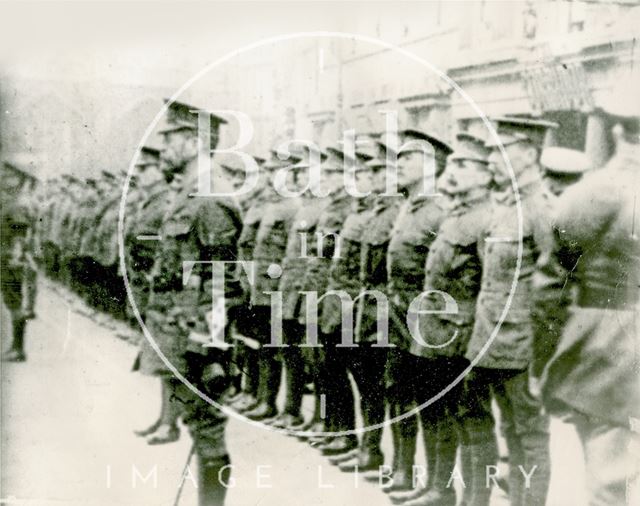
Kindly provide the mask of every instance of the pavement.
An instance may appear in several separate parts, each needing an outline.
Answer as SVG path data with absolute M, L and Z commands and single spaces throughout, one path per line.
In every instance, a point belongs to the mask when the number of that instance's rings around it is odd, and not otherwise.
M 97 324 L 95 318 L 82 315 L 48 283 L 41 283 L 37 307 L 38 317 L 29 323 L 27 335 L 27 363 L 1 365 L 1 455 L 0 504 L 48 505 L 173 505 L 180 482 L 184 484 L 179 505 L 192 506 L 197 503 L 194 463 L 185 468 L 191 442 L 188 434 L 183 428 L 181 440 L 173 444 L 151 447 L 133 433 L 133 429 L 145 427 L 155 420 L 159 410 L 159 385 L 158 380 L 129 372 L 137 352 L 136 347 L 116 336 L 114 330 Z M 295 439 L 252 426 L 232 418 L 228 423 L 227 437 L 233 468 L 226 506 L 343 505 L 390 505 L 389 501 L 376 484 L 369 483 L 361 477 L 343 473 L 326 461 L 317 451 Z M 548 506 L 584 505 L 585 479 L 580 445 L 573 429 L 557 420 L 552 421 L 552 478 Z M 6 348 L 8 339 L 6 311 L 2 310 L 2 346 Z M 385 430 L 383 445 L 388 460 L 392 455 L 389 430 Z M 503 494 L 495 492 L 491 506 L 502 506 L 508 504 Z M 417 464 L 424 464 L 423 451 L 419 446 Z M 311 410 L 311 398 L 305 400 L 305 410 Z

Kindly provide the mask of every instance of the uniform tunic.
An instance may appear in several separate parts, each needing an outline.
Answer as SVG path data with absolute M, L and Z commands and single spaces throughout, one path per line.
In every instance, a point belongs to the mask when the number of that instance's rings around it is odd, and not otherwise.
M 329 271 L 329 279 L 327 290 L 343 291 L 354 300 L 362 290 L 361 265 L 361 257 L 362 239 L 365 228 L 369 222 L 372 201 L 367 199 L 359 199 L 352 202 L 351 209 L 342 226 L 338 240 L 339 250 L 333 257 Z M 320 302 L 319 328 L 323 333 L 329 335 L 340 329 L 342 321 L 342 306 L 341 299 L 336 295 L 329 295 Z
M 178 371 L 184 371 L 186 366 L 185 351 L 192 348 L 187 339 L 189 328 L 195 328 L 205 333 L 209 332 L 203 320 L 205 314 L 211 310 L 212 297 L 211 288 L 211 268 L 205 264 L 194 265 L 191 280 L 183 288 L 183 262 L 190 261 L 236 260 L 237 242 L 241 227 L 239 210 L 233 200 L 225 198 L 189 198 L 190 186 L 186 185 L 185 189 L 178 194 L 164 216 L 160 229 L 161 240 L 151 273 L 151 288 L 147 308 L 147 325 L 159 348 Z M 141 365 L 149 373 L 154 366 L 157 373 L 165 373 L 165 367 L 158 364 L 156 359 L 155 364 Z M 233 283 L 226 279 L 226 288 L 230 289 Z
M 269 267 L 273 264 L 281 267 L 281 263 L 285 255 L 289 231 L 300 205 L 300 198 L 284 198 L 273 192 L 263 210 L 263 215 L 258 228 L 253 256 L 256 278 L 251 294 L 251 303 L 255 306 L 271 306 L 271 298 L 269 294 L 263 293 L 269 291 L 277 291 L 280 282 L 278 277 L 269 277 Z
M 457 309 L 454 313 L 446 311 L 445 301 L 441 294 L 434 293 L 424 298 L 421 307 L 436 313 L 421 315 L 419 321 L 420 336 L 430 346 L 423 346 L 416 341 L 412 342 L 411 351 L 414 355 L 425 357 L 464 357 L 473 327 L 476 300 L 479 292 L 482 270 L 480 246 L 483 238 L 484 222 L 488 216 L 487 193 L 484 193 L 474 201 L 465 200 L 456 204 L 441 224 L 437 237 L 431 245 L 426 265 L 424 292 L 438 291 L 446 293 L 455 300 Z
M 361 259 L 361 269 L 363 288 L 380 291 L 388 299 L 387 287 L 388 283 L 387 260 L 387 255 L 391 234 L 403 200 L 403 197 L 377 196 L 370 214 L 368 225 L 363 232 L 363 245 Z M 359 305 L 359 314 L 355 317 L 359 324 L 356 339 L 360 342 L 376 341 L 378 329 L 382 330 L 377 319 L 377 309 L 374 299 L 371 297 Z
M 517 262 L 520 239 L 515 196 L 511 188 L 500 194 L 495 195 L 484 236 L 483 255 L 484 260 L 480 295 L 477 302 L 474 326 L 466 356 L 472 362 L 479 354 L 483 353 L 476 365 L 486 368 L 524 370 L 530 365 L 531 357 L 533 328 L 530 314 L 532 289 L 531 282 L 541 247 L 547 240 L 551 226 L 550 215 L 551 199 L 537 174 L 519 184 L 522 224 L 522 255 L 519 269 Z M 509 295 L 515 279 L 516 287 L 509 305 Z M 499 324 L 494 340 L 487 345 L 494 331 Z M 500 318 L 507 308 L 503 322 L 499 326 Z
M 304 287 L 304 276 L 313 251 L 315 251 L 317 238 L 315 233 L 319 218 L 327 208 L 330 202 L 330 198 L 320 198 L 310 195 L 302 198 L 302 203 L 295 216 L 288 235 L 287 245 L 283 262 L 283 273 L 280 279 L 279 289 L 283 294 L 283 320 L 289 320 L 298 319 L 304 295 L 300 292 Z
M 436 199 L 422 196 L 414 196 L 406 200 L 401 209 L 391 236 L 388 252 L 387 267 L 389 277 L 388 286 L 389 296 L 392 302 L 392 310 L 391 321 L 393 328 L 391 334 L 393 343 L 405 350 L 409 350 L 413 341 L 406 326 L 406 318 L 411 301 L 422 292 L 424 284 L 425 264 L 431 245 L 437 236 L 440 225 L 445 216 L 445 212 Z
M 341 189 L 329 196 L 329 202 L 319 217 L 316 229 L 317 238 L 322 237 L 321 249 L 318 249 L 319 241 L 313 241 L 309 249 L 310 260 L 306 267 L 303 281 L 300 286 L 303 291 L 317 292 L 319 298 L 326 292 L 329 282 L 332 258 L 336 253 L 336 249 L 338 242 L 337 238 L 344 222 L 351 209 L 352 197 Z M 304 310 L 299 317 L 299 323 L 318 324 L 318 320 L 313 312 L 309 315 Z

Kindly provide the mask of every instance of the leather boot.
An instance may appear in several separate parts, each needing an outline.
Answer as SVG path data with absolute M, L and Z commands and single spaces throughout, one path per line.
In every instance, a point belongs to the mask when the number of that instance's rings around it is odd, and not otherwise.
M 267 419 L 272 418 L 277 415 L 277 411 L 275 407 L 265 402 L 261 402 L 254 408 L 246 412 L 245 411 L 245 416 L 255 421 L 259 421 Z
M 229 456 L 225 456 L 217 458 L 198 458 L 198 506 L 223 506 L 226 494 L 226 488 L 225 484 L 228 484 L 231 472 Z
M 498 458 L 495 436 L 492 432 L 485 438 L 484 442 L 475 442 L 466 448 L 471 454 L 472 471 L 471 478 L 467 484 L 469 500 L 469 504 L 476 506 L 489 506 L 491 494 L 491 481 L 487 484 L 486 473 L 487 475 L 487 466 L 496 466 Z
M 389 493 L 404 490 L 409 490 L 413 488 L 413 467 L 416 448 L 417 422 L 416 417 L 411 417 L 392 425 L 392 434 L 394 441 L 394 447 L 393 472 L 391 480 L 388 486 L 382 488 L 384 492 Z M 395 417 L 399 413 L 395 410 L 391 412 Z
M 328 444 L 321 447 L 322 454 L 326 456 L 330 456 L 342 454 L 346 453 L 358 447 L 358 442 L 356 437 L 352 435 L 349 436 L 342 436 L 336 437 Z
M 446 417 L 438 422 L 436 453 L 436 462 L 435 471 L 432 484 L 425 495 L 413 501 L 409 501 L 404 504 L 407 506 L 455 506 L 456 502 L 456 496 L 454 487 L 448 485 L 455 465 L 457 446 L 457 439 L 451 424 L 452 421 Z
M 462 489 L 462 496 L 460 504 L 457 506 L 473 506 L 471 491 L 471 482 L 473 474 L 472 449 L 469 444 L 465 442 L 465 443 L 459 445 L 459 452 L 461 472 L 465 485 Z
M 427 477 L 425 487 L 426 490 L 432 490 L 435 476 L 437 449 L 437 430 L 436 425 L 427 417 L 423 411 L 421 415 L 423 438 L 427 468 Z
M 150 435 L 157 431 L 160 426 L 163 420 L 159 419 L 150 426 L 144 429 L 138 430 L 134 430 L 134 434 L 140 437 L 145 437 Z
M 380 466 L 384 465 L 384 457 L 379 448 L 367 448 L 363 447 L 358 453 L 356 459 L 345 462 L 339 465 L 340 470 L 346 472 L 356 472 L 378 471 Z
M 324 432 L 326 429 L 324 423 L 320 420 L 314 420 L 312 419 L 301 427 L 299 430 L 302 432 L 306 432 L 311 434 L 300 434 L 295 437 L 300 441 L 307 441 L 314 437 L 318 437 L 312 434 L 317 433 Z
M 295 430 L 300 430 L 300 429 L 304 423 L 304 419 L 299 415 L 296 416 L 288 413 L 283 413 L 270 425 L 273 427 L 282 429 Z
M 242 398 L 233 404 L 233 408 L 240 412 L 245 412 L 250 410 L 254 408 L 258 405 L 258 400 L 250 394 L 245 394 Z
M 259 400 L 267 403 L 275 407 L 275 403 L 278 393 L 281 381 L 282 366 L 282 362 L 276 358 L 273 349 L 261 348 L 258 362 L 259 382 L 257 397 Z
M 25 318 L 16 317 L 15 312 L 12 315 L 12 344 L 10 349 L 2 355 L 2 361 L 7 362 L 22 362 L 26 361 L 26 355 L 24 351 L 24 339 L 26 324 Z
M 176 425 L 165 424 L 163 423 L 148 437 L 147 444 L 152 446 L 172 443 L 178 441 L 180 438 L 180 428 Z

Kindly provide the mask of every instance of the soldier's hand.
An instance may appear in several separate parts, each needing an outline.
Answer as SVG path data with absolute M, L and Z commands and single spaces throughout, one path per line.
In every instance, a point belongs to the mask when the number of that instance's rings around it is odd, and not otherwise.
M 536 377 L 529 373 L 528 382 L 528 386 L 530 394 L 536 399 L 541 399 L 541 383 L 540 379 Z

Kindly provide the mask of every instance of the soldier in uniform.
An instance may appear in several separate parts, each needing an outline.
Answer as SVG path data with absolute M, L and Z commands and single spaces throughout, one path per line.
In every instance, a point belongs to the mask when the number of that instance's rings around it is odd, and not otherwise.
M 169 192 L 176 189 L 170 189 L 166 176 L 170 173 L 161 157 L 161 150 L 145 146 L 141 150 L 136 166 L 136 186 L 130 190 L 125 218 L 125 248 L 128 282 L 138 310 L 144 321 L 146 316 L 150 287 L 150 277 L 158 244 L 147 238 L 158 235 L 165 212 Z M 174 395 L 178 379 L 174 378 L 144 336 L 140 336 L 139 344 L 140 349 L 132 369 L 148 375 L 157 376 L 161 379 L 161 407 L 158 419 L 147 428 L 135 432 L 136 436 L 148 437 L 148 443 L 152 445 L 171 443 L 179 438 L 178 418 L 180 413 L 179 405 Z
M 231 405 L 236 409 L 240 408 L 240 403 L 254 403 L 258 379 L 257 362 L 256 357 L 247 344 L 248 338 L 245 334 L 251 323 L 249 301 L 250 289 L 245 275 L 240 279 L 243 290 L 243 301 L 234 308 L 236 313 L 233 319 L 234 324 L 231 330 L 232 336 L 236 341 L 234 345 L 232 364 L 233 387 L 225 398 L 225 403 Z M 243 227 L 238 243 L 238 260 L 251 261 L 252 244 L 247 252 L 247 233 L 251 230 L 258 230 L 247 222 L 254 223 L 260 216 L 260 194 L 265 190 L 265 178 L 260 168 L 266 160 L 260 157 L 252 156 L 257 165 L 245 167 L 244 162 L 237 156 L 230 156 L 219 163 L 221 169 L 225 171 L 236 191 L 240 189 L 246 180 L 247 176 L 251 174 L 257 176 L 257 184 L 247 192 L 236 196 L 237 202 L 241 209 L 243 218 Z M 249 171 L 257 169 L 257 173 L 253 174 Z
M 263 209 L 263 215 L 258 228 L 253 256 L 256 279 L 252 288 L 251 299 L 253 318 L 252 337 L 262 345 L 259 351 L 258 362 L 259 372 L 258 403 L 251 409 L 245 412 L 246 416 L 254 420 L 263 420 L 273 418 L 278 414 L 276 402 L 281 380 L 282 366 L 277 347 L 266 346 L 271 342 L 271 296 L 265 292 L 277 291 L 282 270 L 280 263 L 285 255 L 288 234 L 300 204 L 300 199 L 283 197 L 278 191 L 269 191 L 268 201 Z M 288 183 L 293 183 L 298 169 L 288 168 L 287 173 Z M 294 154 L 287 159 L 291 166 L 300 161 L 301 157 Z
M 562 194 L 568 187 L 576 183 L 582 178 L 583 174 L 592 168 L 592 162 L 588 156 L 583 152 L 567 148 L 559 147 L 546 147 L 541 154 L 540 164 L 544 171 L 543 179 L 548 189 L 553 195 L 558 196 Z
M 489 158 L 494 187 L 490 216 L 485 231 L 481 290 L 477 301 L 474 327 L 466 355 L 469 361 L 477 360 L 476 366 L 467 378 L 476 402 L 476 428 L 472 438 L 475 444 L 481 445 L 482 453 L 477 452 L 483 461 L 475 463 L 483 469 L 497 461 L 491 399 L 495 400 L 500 408 L 502 432 L 506 440 L 509 454 L 509 493 L 512 506 L 545 505 L 550 475 L 548 419 L 540 402 L 529 390 L 529 369 L 531 362 L 533 331 L 530 309 L 531 285 L 535 265 L 550 227 L 550 198 L 542 183 L 539 158 L 546 131 L 557 126 L 553 123 L 525 118 L 502 117 L 495 120 L 500 140 L 511 163 L 517 186 L 512 187 L 509 171 L 497 145 L 488 143 L 492 150 Z M 517 268 L 520 239 L 522 243 L 521 265 Z M 517 211 L 516 188 L 520 198 L 521 216 Z M 522 219 L 522 237 L 519 236 L 519 215 Z M 527 482 L 521 468 L 532 475 Z M 515 292 L 508 299 L 515 279 Z M 484 407 L 484 416 L 479 410 Z
M 424 390 L 434 384 L 434 379 L 419 369 L 419 362 L 410 352 L 412 340 L 407 327 L 406 318 L 412 300 L 422 292 L 424 277 L 424 267 L 429 250 L 444 217 L 444 211 L 437 195 L 425 195 L 425 177 L 438 178 L 444 169 L 447 157 L 451 152 L 451 148 L 437 137 L 418 130 L 407 130 L 401 133 L 405 145 L 398 156 L 400 194 L 404 197 L 394 226 L 390 233 L 387 257 L 387 292 L 390 299 L 390 341 L 396 347 L 390 350 L 387 366 L 390 411 L 393 417 L 406 413 L 415 407 L 416 400 L 422 401 L 418 385 L 426 381 L 426 385 L 420 385 Z M 410 500 L 414 494 L 408 493 L 414 485 L 412 469 L 416 446 L 417 423 L 414 416 L 395 424 L 394 471 L 390 485 L 387 489 L 393 501 Z M 433 483 L 436 454 L 436 442 L 435 417 L 430 417 L 431 409 L 420 412 L 429 476 L 427 488 Z M 425 174 L 424 167 L 433 167 L 433 174 Z
M 539 270 L 536 276 L 536 306 L 541 314 L 535 372 L 544 368 L 541 383 L 543 400 L 547 410 L 575 426 L 584 450 L 589 506 L 631 504 L 632 481 L 637 479 L 637 453 L 640 443 L 638 429 L 640 416 L 639 347 L 640 256 L 637 195 L 640 184 L 640 104 L 637 99 L 637 81 L 635 87 L 617 89 L 610 102 L 604 104 L 615 137 L 615 154 L 603 169 L 588 173 L 557 200 L 554 210 L 554 239 L 539 260 Z
M 319 214 L 315 228 L 315 240 L 310 242 L 308 252 L 309 260 L 302 275 L 299 288 L 300 292 L 316 292 L 319 297 L 326 292 L 329 280 L 329 274 L 333 257 L 341 254 L 338 236 L 343 224 L 351 209 L 352 197 L 346 192 L 344 184 L 344 161 L 340 150 L 326 148 L 327 157 L 322 166 L 322 182 L 327 191 L 327 202 Z M 347 415 L 352 408 L 353 396 L 345 398 L 336 394 L 336 385 L 349 380 L 344 369 L 338 367 L 337 356 L 333 347 L 335 343 L 319 329 L 318 313 L 300 311 L 299 321 L 305 328 L 306 343 L 312 343 L 314 337 L 320 346 L 305 347 L 306 362 L 312 372 L 315 398 L 315 412 L 302 429 L 309 432 L 342 431 L 351 429 Z M 300 435 L 299 439 L 308 440 L 313 444 L 328 442 L 331 438 L 317 435 L 309 437 Z M 333 400 L 325 405 L 325 417 L 321 417 L 322 396 Z M 337 372 L 345 374 L 338 377 Z
M 319 327 L 326 340 L 325 344 L 327 360 L 330 365 L 329 378 L 333 385 L 333 393 L 326 396 L 333 403 L 338 403 L 342 408 L 340 425 L 350 430 L 355 429 L 355 408 L 352 389 L 348 376 L 350 371 L 358 385 L 362 401 L 361 407 L 365 426 L 381 422 L 384 417 L 384 406 L 380 407 L 374 398 L 382 395 L 383 385 L 380 378 L 371 376 L 372 368 L 379 366 L 376 373 L 382 376 L 382 365 L 378 363 L 384 350 L 369 348 L 369 341 L 362 347 L 347 348 L 339 346 L 342 340 L 343 312 L 342 295 L 324 292 L 318 295 L 323 296 L 319 310 Z M 350 171 L 355 175 L 356 189 L 367 197 L 352 197 L 351 208 L 341 227 L 338 239 L 339 252 L 333 256 L 329 273 L 329 281 L 326 291 L 342 292 L 353 300 L 359 295 L 362 289 L 361 268 L 362 236 L 369 221 L 373 198 L 371 192 L 373 184 L 371 167 L 365 165 L 372 158 L 369 154 L 356 152 L 353 159 L 348 153 L 337 148 L 328 148 L 342 159 L 345 171 Z M 355 434 L 332 437 L 318 446 L 324 456 L 335 457 L 331 462 L 337 463 L 350 456 L 359 444 Z M 377 432 L 373 431 L 363 434 L 362 451 L 369 459 L 369 468 L 378 467 L 373 463 L 381 457 Z
M 241 412 L 248 411 L 256 407 L 258 403 L 259 378 L 258 355 L 259 341 L 255 339 L 255 317 L 252 305 L 252 286 L 246 276 L 241 276 L 244 298 L 243 302 L 238 308 L 238 313 L 233 334 L 237 341 L 236 346 L 235 364 L 242 374 L 241 395 L 232 400 L 231 406 Z M 284 167 L 285 163 L 277 157 L 277 153 L 272 150 L 270 159 L 261 163 L 260 171 L 257 187 L 246 195 L 240 202 L 245 202 L 243 217 L 243 226 L 238 242 L 238 258 L 248 262 L 252 262 L 258 231 L 264 214 L 264 210 L 268 203 L 274 199 L 273 190 L 271 184 L 274 170 Z
M 438 184 L 438 191 L 444 193 L 445 216 L 428 250 L 424 288 L 425 295 L 418 310 L 428 310 L 427 314 L 414 314 L 419 330 L 418 336 L 423 342 L 412 340 L 410 352 L 416 356 L 417 384 L 420 402 L 424 403 L 442 391 L 469 366 L 465 353 L 473 327 L 476 300 L 479 292 L 482 272 L 481 253 L 483 222 L 488 215 L 489 184 L 492 177 L 487 167 L 488 150 L 481 139 L 466 133 L 459 133 L 455 151 L 448 159 L 446 169 Z M 428 448 L 434 455 L 426 457 L 430 467 L 426 494 L 404 504 L 415 506 L 461 504 L 468 506 L 484 503 L 479 494 L 485 493 L 485 469 L 474 469 L 465 423 L 473 420 L 474 398 L 464 399 L 464 387 L 459 383 L 441 398 L 422 410 L 423 430 L 435 439 L 435 447 Z M 457 448 L 460 448 L 461 472 L 465 485 L 460 503 L 456 503 L 455 493 L 450 481 L 455 464 Z M 475 488 L 480 488 L 478 497 L 474 497 Z M 450 308 L 451 300 L 455 301 L 455 308 Z
M 2 300 L 10 314 L 11 320 L 12 341 L 10 349 L 2 356 L 3 361 L 12 362 L 23 362 L 27 359 L 24 347 L 24 339 L 27 321 L 35 317 L 34 307 L 36 292 L 36 267 L 33 258 L 33 235 L 34 217 L 28 205 L 28 197 L 24 193 L 24 189 L 35 177 L 24 168 L 5 162 L 2 168 L 2 179 L 1 212 L 2 222 L 0 228 L 1 246 L 0 250 L 1 284 Z
M 373 186 L 374 190 L 369 198 L 368 226 L 363 230 L 360 263 L 360 279 L 362 289 L 374 290 L 387 297 L 387 253 L 390 235 L 404 197 L 402 193 L 397 196 L 382 195 L 386 185 L 387 147 L 384 143 L 376 141 L 372 159 L 364 163 L 372 172 Z M 367 382 L 382 387 L 377 389 L 376 395 L 362 396 L 363 418 L 365 425 L 380 423 L 384 417 L 386 399 L 393 416 L 395 403 L 402 398 L 402 392 L 395 390 L 388 372 L 388 367 L 374 370 L 369 367 L 364 373 Z M 358 301 L 355 330 L 357 342 L 369 353 L 378 355 L 388 366 L 394 351 L 389 348 L 370 349 L 379 338 L 378 333 L 379 329 L 384 343 L 388 338 L 388 328 L 378 328 L 378 304 L 373 304 L 363 296 Z M 379 428 L 365 432 L 358 451 L 353 458 L 339 464 L 341 470 L 349 472 L 358 470 L 369 471 L 376 471 L 381 462 L 381 453 L 378 445 L 383 431 Z M 399 469 L 398 461 L 401 457 L 398 444 L 398 437 L 405 424 L 396 424 L 391 427 L 394 445 L 394 471 Z M 371 479 L 379 479 L 376 473 L 364 475 Z
M 212 284 L 212 261 L 235 261 L 237 256 L 237 242 L 241 228 L 240 209 L 231 197 L 194 197 L 198 175 L 198 136 L 210 135 L 211 147 L 217 146 L 219 127 L 226 121 L 211 115 L 211 132 L 198 132 L 198 116 L 192 112 L 198 108 L 172 101 L 168 107 L 167 121 L 169 126 L 164 132 L 164 146 L 163 157 L 172 168 L 175 182 L 181 180 L 181 191 L 171 194 L 160 228 L 161 240 L 151 273 L 151 287 L 146 312 L 146 324 L 159 348 L 177 371 L 194 386 L 211 399 L 219 401 L 227 388 L 229 359 L 223 347 L 211 346 L 211 339 L 206 339 L 204 344 L 198 336 L 217 335 L 218 320 L 222 315 L 213 314 L 213 298 L 222 288 Z M 226 490 L 222 484 L 227 482 L 230 470 L 224 435 L 226 420 L 224 414 L 197 395 L 181 382 L 174 393 L 182 405 L 182 419 L 189 428 L 198 460 L 198 493 L 200 505 L 223 505 Z M 228 302 L 233 305 L 238 289 L 236 269 L 229 267 L 225 273 L 229 275 L 224 284 Z M 233 191 L 222 171 L 214 181 L 214 191 L 220 193 Z M 190 272 L 183 274 L 185 262 L 195 262 Z M 205 316 L 211 313 L 210 322 Z
M 281 350 L 285 374 L 285 403 L 283 412 L 273 421 L 272 426 L 279 428 L 300 429 L 304 422 L 301 409 L 306 379 L 306 371 L 302 345 L 305 337 L 304 327 L 300 324 L 299 319 L 304 306 L 301 284 L 309 259 L 308 244 L 315 239 L 314 232 L 319 217 L 329 203 L 329 199 L 316 197 L 309 188 L 301 197 L 301 202 L 288 233 L 287 244 L 283 264 L 283 273 L 280 279 L 279 289 L 283 296 L 282 321 L 283 342 L 287 346 Z M 328 156 L 323 152 L 313 152 L 307 148 L 303 160 L 296 165 L 297 170 L 308 172 L 319 169 L 321 163 Z

